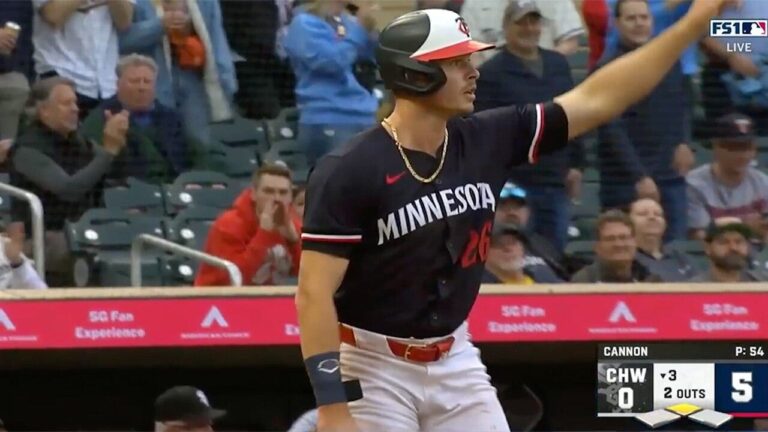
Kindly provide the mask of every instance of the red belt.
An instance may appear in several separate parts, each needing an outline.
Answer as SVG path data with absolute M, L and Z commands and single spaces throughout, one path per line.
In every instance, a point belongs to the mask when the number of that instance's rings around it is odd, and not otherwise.
M 396 356 L 412 362 L 423 363 L 435 362 L 441 359 L 448 354 L 455 340 L 456 339 L 452 336 L 446 338 L 427 345 L 414 345 L 387 338 L 387 343 L 392 353 Z M 340 323 L 340 339 L 342 343 L 357 347 L 357 344 L 353 328 Z

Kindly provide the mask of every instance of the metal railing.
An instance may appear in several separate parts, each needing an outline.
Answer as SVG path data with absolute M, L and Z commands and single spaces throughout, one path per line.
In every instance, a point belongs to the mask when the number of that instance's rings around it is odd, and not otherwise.
M 33 254 L 33 258 L 36 269 L 41 278 L 45 276 L 44 236 L 45 230 L 44 230 L 43 207 L 39 198 L 34 194 L 28 191 L 10 185 L 5 183 L 0 183 L 0 191 L 4 192 L 16 198 L 27 202 L 30 206 L 31 214 Z
M 213 266 L 222 268 L 228 273 L 232 286 L 239 287 L 242 285 L 242 276 L 240 270 L 234 263 L 164 239 L 150 234 L 141 234 L 133 240 L 131 251 L 131 287 L 141 287 L 142 272 L 141 267 L 141 256 L 145 244 L 179 255 L 203 262 Z

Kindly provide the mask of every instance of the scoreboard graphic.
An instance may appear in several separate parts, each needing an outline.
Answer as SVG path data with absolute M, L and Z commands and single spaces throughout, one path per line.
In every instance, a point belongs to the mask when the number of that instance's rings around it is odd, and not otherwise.
M 768 418 L 768 343 L 727 343 L 721 342 L 687 343 L 623 343 L 599 345 L 597 371 L 597 417 L 625 417 L 634 418 L 653 429 L 678 421 L 692 421 L 711 428 L 719 428 L 735 417 Z

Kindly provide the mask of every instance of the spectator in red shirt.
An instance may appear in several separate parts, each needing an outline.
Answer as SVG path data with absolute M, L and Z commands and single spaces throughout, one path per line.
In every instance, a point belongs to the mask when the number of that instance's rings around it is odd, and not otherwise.
M 602 55 L 605 47 L 605 41 L 609 24 L 609 12 L 606 0 L 584 0 L 582 4 L 582 13 L 588 32 L 588 43 L 589 49 L 588 66 L 591 71 L 595 66 Z
M 301 250 L 300 240 L 301 222 L 291 204 L 292 196 L 291 173 L 285 166 L 266 164 L 254 173 L 251 187 L 244 190 L 235 201 L 233 207 L 219 216 L 212 226 L 206 242 L 205 252 L 233 262 L 241 270 L 244 285 L 272 285 L 285 283 L 288 279 L 297 275 Z M 228 275 L 222 270 L 202 263 L 196 277 L 195 286 L 224 286 L 229 284 Z

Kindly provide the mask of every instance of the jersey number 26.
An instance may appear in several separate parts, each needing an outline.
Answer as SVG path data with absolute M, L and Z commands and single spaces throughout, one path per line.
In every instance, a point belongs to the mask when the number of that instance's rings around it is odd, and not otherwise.
M 470 237 L 465 250 L 462 255 L 461 264 L 464 269 L 477 263 L 479 257 L 481 263 L 485 262 L 490 244 L 490 238 L 492 223 L 491 221 L 487 221 L 479 231 L 473 229 L 470 233 Z

